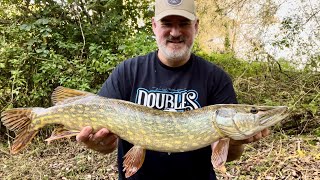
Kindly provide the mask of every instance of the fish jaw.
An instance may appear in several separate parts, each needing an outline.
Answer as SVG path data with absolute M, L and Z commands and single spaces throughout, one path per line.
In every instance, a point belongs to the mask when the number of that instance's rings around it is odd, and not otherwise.
M 224 105 L 217 109 L 215 115 L 215 125 L 219 128 L 222 133 L 231 138 L 235 140 L 243 140 L 248 138 L 265 129 L 274 125 L 287 117 L 288 113 L 288 107 L 284 106 L 265 106 L 243 105 Z

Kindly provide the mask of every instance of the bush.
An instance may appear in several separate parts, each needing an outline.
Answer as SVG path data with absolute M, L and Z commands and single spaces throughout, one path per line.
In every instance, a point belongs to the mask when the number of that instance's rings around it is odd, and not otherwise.
M 69 1 L 65 4 L 59 4 L 54 1 L 42 2 L 37 0 L 32 4 L 25 1 L 16 0 L 14 1 L 4 1 L 0 6 L 0 85 L 0 112 L 8 108 L 21 107 L 33 107 L 37 106 L 46 107 L 51 105 L 50 97 L 54 88 L 60 85 L 67 87 L 93 92 L 97 92 L 101 85 L 112 71 L 115 66 L 125 59 L 135 56 L 144 54 L 157 49 L 149 24 L 145 27 L 139 27 L 137 19 L 150 18 L 151 14 L 148 0 L 139 1 L 124 5 L 121 0 L 103 1 L 87 1 L 87 4 L 76 4 L 76 1 Z M 288 105 L 292 111 L 291 116 L 283 126 L 283 128 L 294 133 L 311 132 L 319 134 L 319 98 L 320 77 L 319 72 L 307 67 L 302 70 L 298 70 L 287 61 L 270 62 L 248 61 L 236 58 L 233 53 L 225 54 L 207 54 L 202 52 L 197 43 L 194 48 L 196 53 L 226 70 L 233 79 L 236 92 L 240 103 L 268 105 Z M 13 11 L 9 14 L 4 10 L 9 8 Z M 139 7 L 143 12 L 138 12 Z

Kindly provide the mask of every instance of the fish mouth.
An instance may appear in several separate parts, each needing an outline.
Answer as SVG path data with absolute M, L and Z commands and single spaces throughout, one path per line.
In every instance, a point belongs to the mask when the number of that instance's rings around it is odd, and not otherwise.
M 289 110 L 287 106 L 279 106 L 275 108 L 275 109 L 267 111 L 263 114 L 261 116 L 260 122 L 259 124 L 263 126 L 271 126 L 275 124 L 285 118 L 289 114 L 288 111 Z

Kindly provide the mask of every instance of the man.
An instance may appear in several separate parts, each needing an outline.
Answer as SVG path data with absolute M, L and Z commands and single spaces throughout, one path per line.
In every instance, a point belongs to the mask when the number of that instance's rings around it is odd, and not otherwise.
M 191 53 L 193 43 L 198 31 L 199 21 L 195 14 L 195 6 L 193 0 L 156 0 L 155 9 L 155 17 L 152 18 L 152 26 L 156 39 L 159 50 L 148 54 L 124 61 L 117 67 L 106 81 L 100 90 L 99 95 L 111 98 L 121 99 L 133 102 L 161 110 L 168 110 L 183 111 L 190 110 L 213 104 L 233 103 L 237 103 L 235 94 L 231 80 L 225 72 L 216 66 Z M 159 179 L 167 180 L 172 179 L 183 179 L 208 180 L 216 179 L 211 163 L 211 148 L 208 147 L 194 151 L 181 153 L 167 153 L 151 151 L 147 151 L 144 163 L 137 173 L 128 179 L 150 180 Z M 89 148 L 105 154 L 110 153 L 118 147 L 118 157 L 119 179 L 125 179 L 122 166 L 123 161 L 123 157 L 132 146 L 132 144 L 120 139 L 105 128 L 92 135 L 92 127 L 85 127 L 77 137 L 78 141 L 83 143 Z M 267 129 L 253 137 L 244 141 L 230 141 L 228 160 L 229 161 L 239 158 L 243 151 L 243 144 L 257 140 L 269 134 Z

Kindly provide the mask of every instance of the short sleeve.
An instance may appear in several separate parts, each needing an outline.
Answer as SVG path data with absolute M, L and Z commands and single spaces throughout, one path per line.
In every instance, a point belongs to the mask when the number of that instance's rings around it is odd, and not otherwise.
M 126 74 L 124 62 L 122 62 L 115 68 L 111 74 L 104 83 L 98 93 L 98 95 L 109 98 L 118 99 L 126 99 L 126 91 L 128 91 L 128 89 L 126 86 L 126 77 L 125 72 Z
M 237 102 L 235 90 L 234 90 L 232 81 L 228 74 L 221 69 L 219 68 L 217 68 L 217 72 L 213 73 L 215 74 L 213 80 L 213 85 L 211 88 L 209 96 L 209 104 L 237 104 Z

